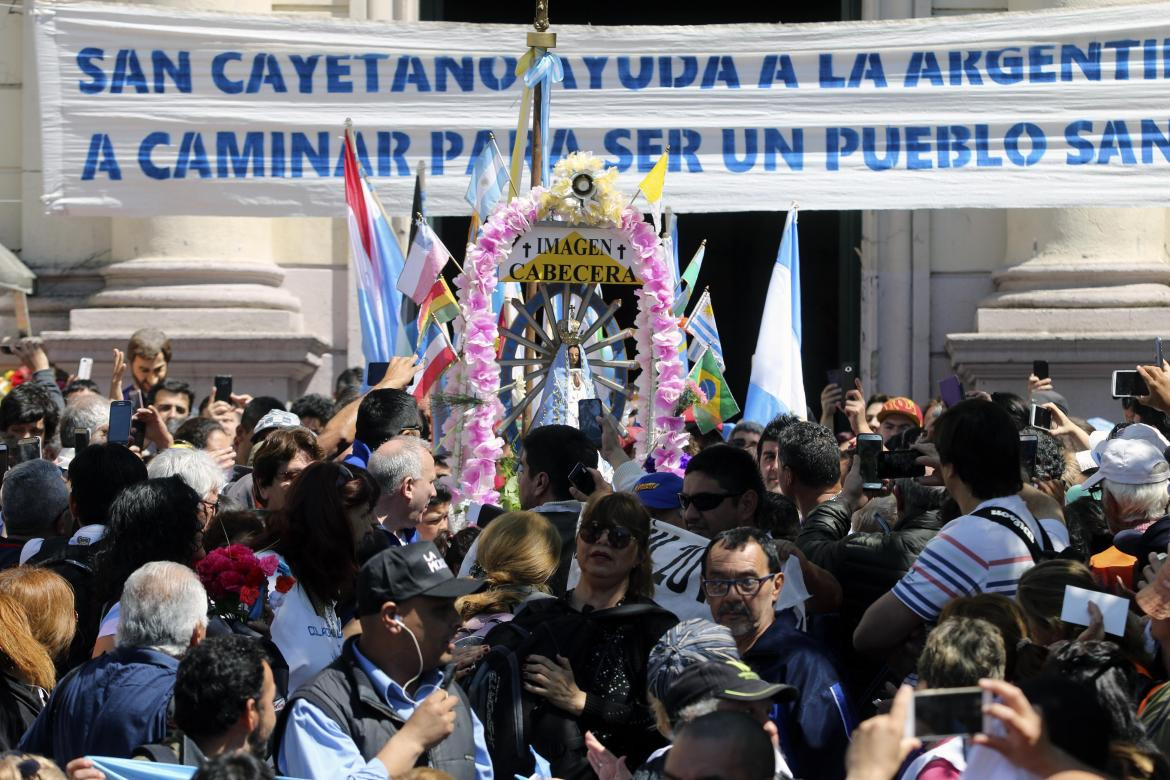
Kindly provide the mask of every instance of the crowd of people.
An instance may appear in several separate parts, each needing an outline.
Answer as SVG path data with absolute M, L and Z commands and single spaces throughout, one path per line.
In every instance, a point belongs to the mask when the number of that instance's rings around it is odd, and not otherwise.
M 0 489 L 0 747 L 0 778 L 115 778 L 126 760 L 165 765 L 170 778 L 578 778 L 942 780 L 953 778 L 1170 778 L 1170 567 L 1162 568 L 1170 541 L 1170 365 L 1138 367 L 1152 393 L 1120 404 L 1124 422 L 1099 429 L 1075 416 L 1051 379 L 1029 376 L 1026 394 L 977 392 L 946 405 L 828 385 L 809 415 L 728 424 L 706 435 L 693 428 L 681 477 L 633 457 L 640 421 L 599 418 L 601 442 L 566 424 L 532 427 L 510 445 L 498 479 L 507 506 L 452 506 L 459 487 L 431 433 L 431 411 L 407 391 L 420 366 L 400 357 L 372 388 L 356 368 L 339 375 L 332 397 L 204 396 L 184 381 L 165 333 L 146 329 L 116 353 L 111 385 L 59 376 L 36 338 L 11 343 L 24 378 L 0 402 L 0 426 L 10 459 Z M 979 723 L 919 724 L 933 691 L 974 698 Z M 108 442 L 111 403 L 141 395 L 131 443 Z M 1052 422 L 1036 428 L 1033 406 L 1045 410 Z M 881 437 L 872 463 L 860 450 Z M 581 464 L 593 482 L 573 479 Z

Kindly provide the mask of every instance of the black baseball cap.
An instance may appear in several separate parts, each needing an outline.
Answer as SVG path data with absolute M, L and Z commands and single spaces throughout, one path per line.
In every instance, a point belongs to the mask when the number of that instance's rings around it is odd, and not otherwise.
M 400 603 L 417 596 L 452 599 L 480 591 L 487 583 L 469 578 L 461 579 L 452 574 L 436 546 L 429 541 L 385 549 L 370 558 L 359 570 L 357 581 L 358 616 L 378 613 L 386 601 Z
M 793 701 L 798 695 L 798 690 L 793 686 L 766 682 L 747 665 L 739 661 L 729 660 L 704 662 L 687 668 L 668 689 L 662 703 L 668 713 L 677 713 L 687 706 L 709 697 L 735 701 L 757 701 L 770 699 L 782 702 Z

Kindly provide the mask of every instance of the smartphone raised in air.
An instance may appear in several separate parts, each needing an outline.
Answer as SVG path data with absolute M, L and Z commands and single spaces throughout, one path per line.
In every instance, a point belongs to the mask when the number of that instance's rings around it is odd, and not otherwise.
M 1038 447 L 1038 436 L 1033 433 L 1019 433 L 1020 460 L 1021 468 L 1025 481 L 1030 482 L 1034 479 Z
M 233 377 L 230 375 L 217 375 L 214 379 L 215 396 L 213 400 L 231 403 L 231 398 L 233 387 Z
M 963 400 L 963 390 L 961 382 L 957 375 L 952 375 L 939 381 L 939 393 L 944 405 L 949 408 L 958 404 Z
M 76 377 L 79 380 L 87 380 L 91 379 L 93 363 L 93 359 L 90 357 L 82 357 L 80 359 Z
M 859 460 L 859 468 L 864 490 L 880 490 L 882 486 L 880 474 L 880 456 L 882 452 L 883 443 L 881 435 L 872 434 L 861 434 L 857 435 L 856 456 Z
M 131 419 L 133 414 L 132 402 L 128 400 L 111 401 L 109 413 L 109 428 L 107 438 L 107 442 L 130 446 Z
M 878 475 L 880 479 L 890 479 L 909 478 L 925 476 L 925 466 L 917 463 L 917 459 L 922 457 L 922 453 L 916 450 L 898 450 L 894 451 L 881 451 L 878 456 Z
M 1051 410 L 1035 404 L 1032 404 L 1030 412 L 1029 426 L 1046 431 L 1050 430 L 1053 417 Z
M 828 383 L 836 385 L 841 389 L 843 393 L 855 389 L 856 367 L 853 363 L 843 363 L 839 368 L 831 370 L 827 372 Z
M 380 383 L 384 379 L 389 367 L 389 362 L 371 362 L 367 364 L 365 379 L 367 387 L 373 387 Z
M 904 733 L 908 738 L 935 739 L 953 736 L 961 736 L 988 732 L 990 728 L 990 718 L 984 714 L 983 709 L 992 702 L 993 698 L 990 692 L 977 687 L 930 689 L 915 692 L 908 710 Z
M 41 458 L 41 437 L 29 437 L 21 439 L 17 442 L 16 463 L 21 463 Z
M 1112 379 L 1112 397 L 1116 399 L 1131 397 L 1140 397 L 1149 395 L 1149 390 L 1144 380 L 1136 370 L 1118 370 L 1113 372 Z
M 1050 378 L 1049 365 L 1046 360 L 1034 360 L 1033 363 L 1032 373 L 1039 379 L 1046 379 Z
M 603 415 L 601 400 L 594 398 L 587 398 L 578 400 L 578 428 L 599 450 L 602 443 L 602 431 L 601 424 L 596 420 Z

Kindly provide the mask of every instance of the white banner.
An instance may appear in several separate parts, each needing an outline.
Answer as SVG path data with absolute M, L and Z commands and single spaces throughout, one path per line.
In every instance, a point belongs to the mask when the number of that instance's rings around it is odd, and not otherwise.
M 1170 2 L 1124 6 L 866 23 L 668 27 L 556 27 L 565 80 L 552 88 L 551 153 L 554 159 L 576 149 L 595 151 L 622 171 L 622 184 L 631 194 L 668 144 L 672 148 L 665 201 L 677 211 L 786 210 L 794 200 L 809 209 L 1170 205 Z M 521 26 L 434 23 L 378 24 L 302 16 L 239 16 L 85 2 L 35 4 L 36 49 L 44 134 L 44 201 L 48 211 L 73 214 L 343 215 L 342 122 L 351 116 L 359 133 L 361 154 L 389 212 L 408 214 L 416 162 L 427 162 L 429 215 L 467 214 L 464 197 L 473 159 L 493 131 L 506 156 L 515 133 L 521 84 L 513 72 L 526 34 Z

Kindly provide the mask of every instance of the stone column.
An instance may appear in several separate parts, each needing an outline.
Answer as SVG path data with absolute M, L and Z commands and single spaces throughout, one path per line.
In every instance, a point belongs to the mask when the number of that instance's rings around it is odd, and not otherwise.
M 273 261 L 273 220 L 267 218 L 162 216 L 151 218 L 111 218 L 110 263 L 99 269 L 102 286 L 69 314 L 68 330 L 45 332 L 54 360 L 64 368 L 86 354 L 100 363 L 110 361 L 110 344 L 122 347 L 133 330 L 148 326 L 164 329 L 175 345 L 176 377 L 192 382 L 198 393 L 209 387 L 215 373 L 233 374 L 240 392 L 295 397 L 318 366 L 326 346 L 317 336 L 303 332 L 300 300 L 282 288 L 285 272 Z M 149 4 L 181 9 L 262 13 L 271 11 L 271 0 L 159 0 Z
M 947 348 L 958 371 L 970 387 L 1022 391 L 1033 359 L 1048 359 L 1056 389 L 1067 397 L 1075 414 L 1118 418 L 1119 405 L 1108 396 L 1111 371 L 1154 361 L 1154 336 L 1170 337 L 1170 261 L 1166 248 L 1168 235 L 1166 209 L 1069 209 L 1024 209 L 1007 211 L 1006 269 L 992 275 L 997 291 L 979 304 L 975 333 L 948 334 Z M 1034 10 L 1038 8 L 1111 5 L 1131 0 L 1010 0 L 1010 10 Z

